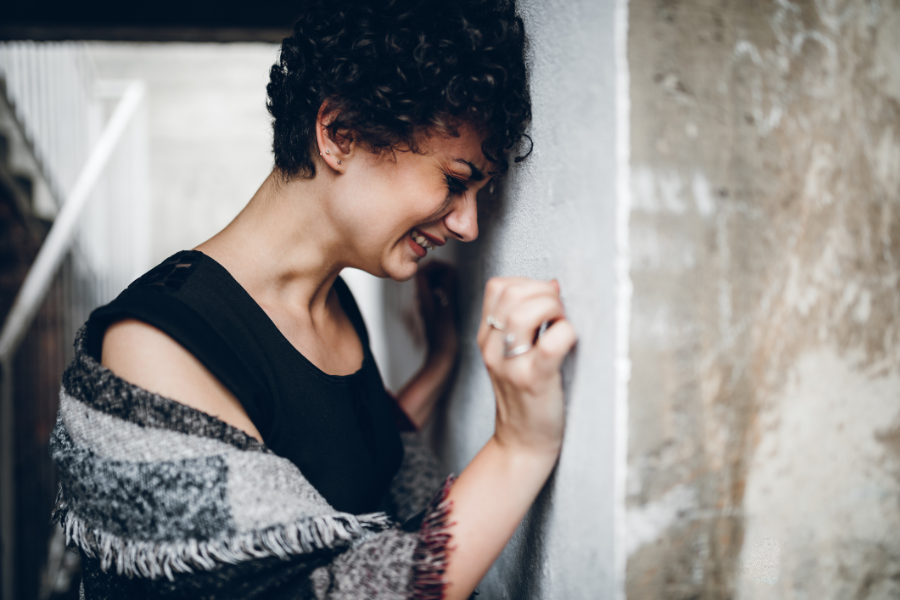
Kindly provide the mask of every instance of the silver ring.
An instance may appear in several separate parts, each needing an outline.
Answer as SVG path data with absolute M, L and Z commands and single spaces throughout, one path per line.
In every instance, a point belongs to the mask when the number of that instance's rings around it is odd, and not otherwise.
M 509 359 L 524 354 L 531 350 L 533 346 L 529 344 L 523 344 L 518 346 L 512 347 L 512 343 L 515 342 L 515 335 L 509 334 L 504 339 L 504 344 L 503 357 Z
M 486 321 L 488 325 L 495 329 L 502 331 L 505 329 L 505 325 L 502 324 L 499 320 L 489 314 L 486 318 Z

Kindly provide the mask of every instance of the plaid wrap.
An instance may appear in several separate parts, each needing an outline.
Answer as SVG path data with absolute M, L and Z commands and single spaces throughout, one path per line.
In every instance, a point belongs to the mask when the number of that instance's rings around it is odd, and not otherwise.
M 85 349 L 85 328 L 77 334 L 75 358 L 64 374 L 57 422 L 51 438 L 51 453 L 60 471 L 60 492 L 54 517 L 63 526 L 68 544 L 82 553 L 84 598 L 106 598 L 166 596 L 200 598 L 300 598 L 339 600 L 365 599 L 442 598 L 449 536 L 446 530 L 449 507 L 446 496 L 453 477 L 444 479 L 441 470 L 416 433 L 402 433 L 406 456 L 380 512 L 358 515 L 340 512 L 331 507 L 292 462 L 276 455 L 257 440 L 211 416 L 128 383 L 98 363 Z

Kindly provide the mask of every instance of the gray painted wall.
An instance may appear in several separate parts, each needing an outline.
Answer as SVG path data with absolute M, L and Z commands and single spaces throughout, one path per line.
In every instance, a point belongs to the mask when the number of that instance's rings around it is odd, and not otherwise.
M 474 338 L 479 324 L 484 283 L 491 276 L 525 276 L 544 279 L 559 278 L 566 309 L 580 335 L 579 347 L 564 368 L 568 407 L 565 444 L 557 471 L 515 536 L 479 588 L 485 600 L 543 598 L 614 598 L 615 478 L 615 351 L 616 304 L 614 263 L 616 250 L 616 109 L 615 2 L 611 0 L 524 0 L 519 5 L 530 40 L 529 57 L 534 117 L 530 132 L 535 150 L 527 160 L 511 168 L 500 205 L 481 219 L 479 240 L 453 248 L 462 278 L 462 363 L 453 393 L 431 427 L 432 440 L 449 467 L 460 472 L 493 433 L 495 400 Z M 385 286 L 386 328 L 391 350 L 388 381 L 396 386 L 419 364 L 414 345 L 406 332 L 414 310 L 409 285 Z

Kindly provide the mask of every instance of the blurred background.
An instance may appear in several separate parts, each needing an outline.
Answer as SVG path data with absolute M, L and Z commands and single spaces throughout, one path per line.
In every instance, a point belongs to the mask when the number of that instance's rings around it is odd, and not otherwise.
M 479 240 L 466 246 L 449 244 L 436 255 L 459 265 L 463 347 L 456 382 L 425 433 L 448 468 L 459 473 L 493 432 L 493 399 L 474 339 L 484 282 L 495 274 L 557 279 L 580 342 L 564 369 L 568 428 L 558 469 L 481 587 L 482 599 L 900 599 L 900 159 L 900 1 L 886 0 L 519 0 L 527 31 L 535 152 L 509 172 L 497 210 L 481 215 Z M 235 216 L 271 169 L 270 126 L 264 102 L 268 70 L 300 4 L 161 1 L 130 8 L 104 2 L 71 3 L 35 0 L 3 7 L 0 17 L 0 471 L 0 590 L 3 600 L 77 598 L 78 560 L 48 520 L 58 483 L 46 447 L 55 418 L 59 383 L 77 329 L 93 308 L 110 300 L 136 276 L 176 251 L 200 244 Z M 389 388 L 398 389 L 420 365 L 422 347 L 412 286 L 345 272 L 366 319 L 376 358 Z
M 77 597 L 77 556 L 65 550 L 59 528 L 47 526 L 57 484 L 46 447 L 58 400 L 58 380 L 70 357 L 74 333 L 92 309 L 112 299 L 137 276 L 175 251 L 193 246 L 222 228 L 243 206 L 271 169 L 270 128 L 265 107 L 265 83 L 277 46 L 267 43 L 204 44 L 171 43 L 31 42 L 0 42 L 0 66 L 5 86 L 0 116 L 2 202 L 0 206 L 0 309 L 6 318 L 0 350 L 3 361 L 4 410 L 2 418 L 4 451 L 3 510 L 9 528 L 4 530 L 4 591 L 12 598 Z

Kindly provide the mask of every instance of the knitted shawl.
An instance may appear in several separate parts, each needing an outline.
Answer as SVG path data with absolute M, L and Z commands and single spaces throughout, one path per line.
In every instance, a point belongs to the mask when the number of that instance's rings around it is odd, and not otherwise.
M 57 422 L 51 438 L 51 453 L 59 470 L 61 485 L 54 518 L 62 524 L 68 545 L 82 554 L 82 598 L 181 597 L 199 598 L 396 599 L 435 599 L 443 597 L 447 544 L 448 491 L 453 478 L 446 479 L 416 433 L 403 433 L 405 457 L 383 503 L 384 512 L 354 515 L 334 510 L 291 461 L 275 455 L 263 443 L 211 416 L 128 383 L 98 363 L 86 350 L 84 327 L 76 339 L 76 353 L 63 378 Z

